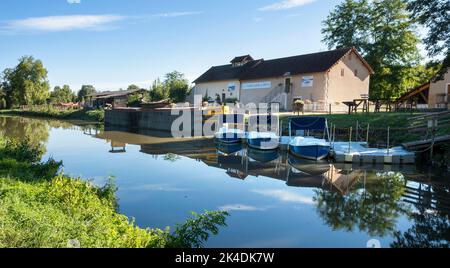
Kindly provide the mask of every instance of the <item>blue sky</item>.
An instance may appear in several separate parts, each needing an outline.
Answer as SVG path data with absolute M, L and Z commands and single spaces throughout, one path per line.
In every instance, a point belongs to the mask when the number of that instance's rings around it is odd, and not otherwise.
M 326 46 L 321 43 L 321 22 L 340 0 L 80 0 L 1 0 L 0 5 L 0 70 L 15 66 L 18 58 L 24 55 L 31 55 L 42 60 L 49 72 L 49 79 L 52 86 L 67 84 L 77 91 L 82 84 L 93 84 L 98 90 L 112 90 L 125 87 L 133 83 L 148 89 L 153 80 L 172 70 L 177 70 L 185 73 L 187 78 L 192 81 L 213 65 L 227 64 L 235 55 L 250 54 L 254 57 L 268 59 L 326 50 Z

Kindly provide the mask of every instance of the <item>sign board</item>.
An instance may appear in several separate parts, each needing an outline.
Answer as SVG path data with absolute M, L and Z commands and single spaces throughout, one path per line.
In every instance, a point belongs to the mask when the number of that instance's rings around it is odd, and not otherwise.
M 231 92 L 236 90 L 236 84 L 234 83 L 229 83 L 228 86 L 228 91 Z
M 313 87 L 314 79 L 314 77 L 312 76 L 306 76 L 302 77 L 302 80 L 301 87 Z
M 241 88 L 245 90 L 248 89 L 267 89 L 272 87 L 272 85 L 270 81 L 263 81 L 261 82 L 247 83 L 243 83 L 241 86 Z

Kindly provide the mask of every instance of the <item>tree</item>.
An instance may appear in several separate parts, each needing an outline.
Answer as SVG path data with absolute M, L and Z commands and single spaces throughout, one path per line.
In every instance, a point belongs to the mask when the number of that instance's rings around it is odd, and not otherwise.
M 76 96 L 73 92 L 68 85 L 64 85 L 62 88 L 58 86 L 57 85 L 54 89 L 52 93 L 51 91 L 50 98 L 52 103 L 66 103 L 75 101 L 77 97 Z
M 423 40 L 425 44 L 430 57 L 434 57 L 441 54 L 445 57 L 442 61 L 442 67 L 438 74 L 437 79 L 442 79 L 448 68 L 450 68 L 450 1 L 440 0 L 409 0 L 408 8 L 411 12 L 412 18 L 416 20 L 419 23 L 428 28 L 428 32 L 426 38 Z
M 89 85 L 82 85 L 81 89 L 78 91 L 77 96 L 77 100 L 80 102 L 84 101 L 85 97 L 88 95 L 95 93 L 96 91 L 94 87 L 95 86 Z
M 19 59 L 19 64 L 14 68 L 7 68 L 3 73 L 3 89 L 6 95 L 6 103 L 8 108 L 21 105 L 25 105 L 44 104 L 49 95 L 49 83 L 47 79 L 47 71 L 40 60 L 36 60 L 31 56 L 25 56 Z
M 127 90 L 139 90 L 140 88 L 140 87 L 134 84 L 132 84 L 128 86 Z
M 177 71 L 174 71 L 167 74 L 166 74 L 164 83 L 167 88 L 168 88 L 169 92 L 169 96 L 172 101 L 176 103 L 180 103 L 185 101 L 187 96 L 189 92 L 189 83 L 188 81 L 183 74 Z
M 420 56 L 417 47 L 419 40 L 415 32 L 415 25 L 410 19 L 405 0 L 380 0 L 376 1 L 358 0 L 346 0 L 331 13 L 324 22 L 324 27 L 322 31 L 324 35 L 323 41 L 331 48 L 351 47 L 355 46 L 363 55 L 375 72 L 371 79 L 370 92 L 372 98 L 391 98 L 399 96 L 410 88 L 409 79 L 416 73 L 415 68 L 419 66 Z
M 167 99 L 169 98 L 169 92 L 167 88 L 160 80 L 158 77 L 153 83 L 150 89 L 150 93 L 149 93 L 151 102 L 152 101 L 157 101 Z
M 173 102 L 177 103 L 185 101 L 190 89 L 188 80 L 184 76 L 181 72 L 174 71 L 165 75 L 165 79 L 162 83 L 159 78 L 154 81 L 151 87 L 150 92 L 150 99 L 153 101 L 157 101 L 166 99 L 170 99 Z

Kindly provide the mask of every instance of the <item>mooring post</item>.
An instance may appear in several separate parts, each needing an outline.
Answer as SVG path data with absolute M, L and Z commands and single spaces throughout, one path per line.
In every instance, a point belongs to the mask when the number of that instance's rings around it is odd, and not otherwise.
M 390 127 L 388 127 L 387 130 L 387 152 L 388 156 L 390 152 L 390 147 L 389 149 L 390 145 Z
M 358 141 L 359 133 L 359 121 L 356 121 L 356 125 L 355 136 L 355 141 Z
M 352 127 L 350 127 L 349 136 L 349 142 L 348 153 L 352 152 L 351 151 L 351 147 L 352 133 L 352 129 L 353 131 Z
M 367 144 L 369 140 L 369 133 L 370 125 L 368 122 L 367 128 L 366 139 Z

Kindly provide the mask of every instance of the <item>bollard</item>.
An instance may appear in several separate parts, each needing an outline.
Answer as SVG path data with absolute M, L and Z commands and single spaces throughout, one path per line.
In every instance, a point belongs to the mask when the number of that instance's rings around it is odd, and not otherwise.
M 388 127 L 387 130 L 387 155 L 389 155 L 390 151 L 389 146 L 390 148 L 390 143 L 389 145 L 390 139 L 390 127 Z
M 368 124 L 367 127 L 366 141 L 368 144 L 369 140 L 369 134 L 370 124 Z
M 349 142 L 348 153 L 351 153 L 351 147 L 352 133 L 352 127 L 350 127 L 349 136 Z

